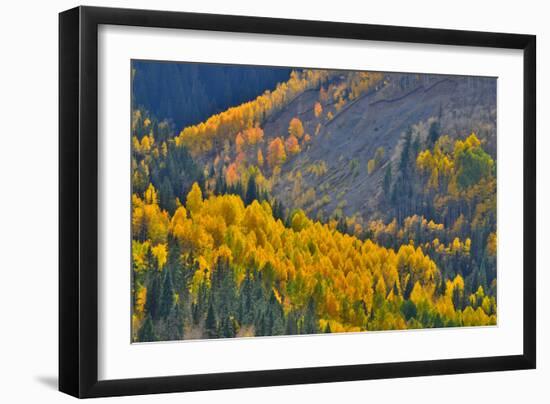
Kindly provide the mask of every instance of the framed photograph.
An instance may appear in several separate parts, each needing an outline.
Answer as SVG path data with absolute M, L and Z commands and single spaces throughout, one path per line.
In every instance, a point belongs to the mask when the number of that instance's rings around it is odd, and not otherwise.
M 535 211 L 536 36 L 524 35 L 156 11 L 79 7 L 59 14 L 60 148 L 60 264 L 59 389 L 77 398 L 479 372 L 536 368 Z

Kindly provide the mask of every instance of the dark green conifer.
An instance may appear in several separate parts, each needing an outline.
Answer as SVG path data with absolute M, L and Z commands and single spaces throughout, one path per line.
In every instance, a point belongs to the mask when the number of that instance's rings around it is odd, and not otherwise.
M 304 317 L 304 321 L 303 332 L 306 334 L 314 334 L 318 333 L 318 319 L 316 311 L 316 306 L 314 300 L 310 298 L 307 305 L 306 312 Z
M 153 323 L 151 318 L 152 317 L 148 315 L 138 333 L 138 341 L 141 342 L 153 342 L 158 340 L 158 339 L 154 331 Z
M 248 205 L 252 203 L 253 201 L 258 199 L 258 191 L 255 177 L 254 175 L 250 175 L 247 186 L 245 202 Z
M 171 272 L 168 268 L 165 268 L 164 280 L 161 293 L 159 305 L 159 316 L 164 317 L 168 316 L 174 304 L 174 291 L 172 279 Z
M 214 307 L 212 303 L 209 306 L 208 311 L 205 322 L 205 331 L 207 338 L 211 338 L 211 339 L 220 337 L 219 336 L 219 331 L 217 319 L 214 311 Z
M 160 282 L 158 273 L 153 273 L 153 278 L 151 282 L 150 286 L 147 290 L 147 295 L 145 307 L 145 311 L 150 315 L 152 320 L 157 320 L 159 317 L 159 302 L 161 291 Z

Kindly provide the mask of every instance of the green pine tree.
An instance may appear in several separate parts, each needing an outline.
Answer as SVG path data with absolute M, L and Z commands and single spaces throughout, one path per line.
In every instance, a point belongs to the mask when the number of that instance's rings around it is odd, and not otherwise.
M 386 167 L 386 168 L 383 181 L 383 189 L 385 197 L 389 199 L 390 197 L 392 174 L 391 163 L 388 163 Z
M 138 338 L 139 342 L 153 342 L 158 340 L 158 338 L 156 334 L 155 333 L 151 316 L 148 315 L 145 320 L 142 326 L 138 332 Z
M 258 199 L 258 191 L 256 182 L 255 175 L 250 175 L 248 182 L 247 187 L 245 202 L 248 205 L 252 203 L 253 201 Z
M 159 306 L 159 317 L 163 318 L 168 316 L 174 304 L 174 291 L 171 272 L 168 268 L 165 271 L 164 281 L 162 286 L 160 299 Z
M 147 295 L 145 307 L 145 311 L 150 315 L 152 320 L 157 320 L 159 317 L 160 286 L 159 273 L 153 273 L 153 278 L 150 286 L 147 290 Z
M 236 336 L 236 325 L 232 317 L 227 317 L 222 321 L 221 328 L 221 336 L 225 338 L 232 338 Z
M 430 147 L 434 145 L 436 145 L 435 144 L 439 138 L 440 134 L 440 128 L 439 121 L 434 121 L 430 126 L 429 130 L 428 139 L 429 145 Z
M 172 340 L 179 340 L 183 339 L 184 335 L 184 320 L 183 311 L 179 304 L 177 304 L 172 306 L 172 308 L 166 320 L 166 325 L 167 339 Z
M 303 331 L 306 334 L 314 334 L 318 333 L 318 319 L 316 311 L 316 306 L 314 301 L 311 297 L 309 300 L 304 318 L 304 322 Z
M 288 314 L 287 318 L 286 327 L 286 335 L 294 335 L 299 334 L 298 323 L 298 319 L 294 311 L 290 311 Z
M 219 336 L 219 331 L 218 324 L 214 310 L 214 307 L 212 303 L 209 306 L 208 311 L 205 322 L 205 328 L 206 336 L 211 339 L 220 337 Z

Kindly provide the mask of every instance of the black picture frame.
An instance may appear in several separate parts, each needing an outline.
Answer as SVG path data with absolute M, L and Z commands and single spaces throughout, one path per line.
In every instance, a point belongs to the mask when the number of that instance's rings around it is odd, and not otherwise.
M 536 36 L 527 35 L 313 21 L 111 8 L 78 7 L 59 14 L 59 276 L 59 390 L 79 398 L 283 385 L 495 371 L 535 368 L 536 364 L 536 77 Z M 524 154 L 523 159 L 524 176 L 523 289 L 523 355 L 505 356 L 289 369 L 99 381 L 98 376 L 98 97 L 98 28 L 99 24 L 301 36 L 413 43 L 519 49 L 523 51 L 524 64 L 523 125 Z

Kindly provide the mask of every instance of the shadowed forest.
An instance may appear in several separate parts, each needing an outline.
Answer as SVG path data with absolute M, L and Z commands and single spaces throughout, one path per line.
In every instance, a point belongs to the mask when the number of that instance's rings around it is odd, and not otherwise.
M 475 326 L 495 325 L 497 321 L 496 142 L 496 78 L 417 74 L 132 61 L 132 341 L 137 342 Z

